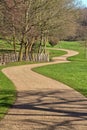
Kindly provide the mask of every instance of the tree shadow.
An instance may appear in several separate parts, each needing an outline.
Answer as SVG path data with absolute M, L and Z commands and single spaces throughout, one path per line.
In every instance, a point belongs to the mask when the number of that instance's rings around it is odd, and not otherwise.
M 66 94 L 68 93 L 68 95 L 64 97 L 64 95 L 65 91 L 63 90 L 64 91 L 59 90 L 55 91 L 47 91 L 45 90 L 41 91 L 34 90 L 30 91 L 23 91 L 18 93 L 18 99 L 17 103 L 13 105 L 12 109 L 17 109 L 22 111 L 18 113 L 7 113 L 14 116 L 19 116 L 23 117 L 24 116 L 28 118 L 26 119 L 21 119 L 22 122 L 27 122 L 32 125 L 35 125 L 38 130 L 71 130 L 69 129 L 75 130 L 78 125 L 81 126 L 83 125 L 86 129 L 87 127 L 87 99 L 85 98 L 82 99 L 82 97 L 74 97 L 70 90 L 68 90 L 68 92 Z M 68 97 L 69 94 L 71 94 L 71 99 L 69 98 Z M 26 109 L 26 113 L 25 111 Z

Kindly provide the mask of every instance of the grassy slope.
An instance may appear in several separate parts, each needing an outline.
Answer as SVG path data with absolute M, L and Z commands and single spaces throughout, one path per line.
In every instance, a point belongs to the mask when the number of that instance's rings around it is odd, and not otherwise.
M 13 51 L 12 46 L 9 42 L 9 44 L 5 41 L 4 40 L 0 40 L 0 54 L 10 52 L 8 51 Z
M 79 43 L 75 42 L 61 42 L 61 44 L 55 47 L 65 48 L 74 50 L 79 51 L 79 55 L 68 58 L 68 59 L 72 61 L 73 62 L 60 64 L 50 65 L 46 66 L 33 69 L 33 70 L 46 76 L 50 77 L 54 79 L 62 82 L 68 85 L 81 93 L 87 97 L 87 59 L 85 59 L 85 56 L 84 49 Z
M 67 52 L 59 50 L 49 50 L 49 55 L 51 60 L 53 56 L 54 57 L 59 56 L 66 54 L 67 54 Z
M 9 41 L 1 40 L 0 38 L 0 54 L 7 53 L 15 52 L 14 51 L 12 43 L 8 42 Z M 16 45 L 16 49 L 18 52 L 19 48 L 19 45 Z

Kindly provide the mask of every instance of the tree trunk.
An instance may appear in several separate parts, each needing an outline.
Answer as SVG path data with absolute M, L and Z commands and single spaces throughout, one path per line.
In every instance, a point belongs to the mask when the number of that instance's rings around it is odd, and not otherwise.
M 15 57 L 16 58 L 17 58 L 16 53 L 16 45 L 15 36 L 13 36 L 13 46 Z
M 38 50 L 39 55 L 41 53 L 43 40 L 42 33 L 40 37 L 40 42 Z
M 33 36 L 32 41 L 29 46 L 28 49 L 30 53 L 32 51 L 32 47 L 35 41 L 35 38 Z
M 23 42 L 21 42 L 21 44 L 19 54 L 18 61 L 22 61 L 23 55 Z
M 29 51 L 28 50 L 29 46 L 28 41 L 25 46 L 25 60 L 28 61 L 29 59 Z

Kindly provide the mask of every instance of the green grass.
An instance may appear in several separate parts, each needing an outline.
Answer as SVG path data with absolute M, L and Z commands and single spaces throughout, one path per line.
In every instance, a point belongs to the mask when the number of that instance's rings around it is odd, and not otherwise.
M 0 119 L 3 117 L 8 110 L 9 106 L 10 108 L 11 106 L 15 101 L 16 97 L 16 92 L 14 84 L 1 72 L 2 68 L 3 68 L 5 67 L 0 67 Z
M 11 49 L 12 47 L 12 45 L 6 41 L 4 40 L 0 40 L 0 49 Z
M 59 50 L 49 50 L 49 54 L 51 61 L 53 57 L 61 56 L 62 55 L 67 54 L 67 52 Z
M 70 63 L 64 63 L 52 65 L 44 66 L 45 67 L 34 68 L 33 70 L 39 73 L 54 79 L 62 82 L 68 85 L 81 93 L 85 96 L 87 97 L 87 58 L 86 60 L 85 55 L 84 48 L 79 44 L 81 43 L 75 42 L 61 42 L 61 44 L 57 45 L 56 48 L 64 48 L 78 51 L 79 53 L 79 55 L 68 58 L 68 60 L 72 60 L 71 61 Z
M 14 52 L 12 43 L 9 42 L 4 40 L 0 40 L 0 54 L 6 53 L 10 53 Z M 18 52 L 19 49 L 19 45 L 16 45 L 16 49 Z
M 85 50 L 84 52 L 85 49 L 82 45 L 81 43 L 77 42 L 67 42 L 63 41 L 65 42 L 59 42 L 61 43 L 57 45 L 56 48 L 62 48 L 67 49 L 74 50 L 79 52 L 79 55 L 78 55 L 68 58 L 68 60 L 73 61 L 82 61 L 86 62 L 87 60 L 85 54 Z

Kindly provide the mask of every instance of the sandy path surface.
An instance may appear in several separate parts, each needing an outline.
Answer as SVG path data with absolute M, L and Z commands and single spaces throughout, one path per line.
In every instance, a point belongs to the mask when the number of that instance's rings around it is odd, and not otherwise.
M 46 77 L 31 71 L 31 68 L 39 66 L 41 66 L 49 64 L 54 64 L 64 62 L 69 62 L 65 60 L 67 57 L 78 54 L 74 51 L 65 50 L 69 53 L 65 55 L 57 58 L 54 58 L 54 62 L 50 63 L 45 63 L 28 65 L 15 67 L 12 67 L 4 69 L 3 72 L 12 80 L 16 87 L 18 92 L 17 100 L 16 101 L 12 108 L 8 111 L 8 113 L 2 121 L 1 119 L 0 126 L 0 130 L 87 130 L 87 98 L 86 98 L 79 93 L 74 90 L 66 85 L 63 84 L 59 82 Z

